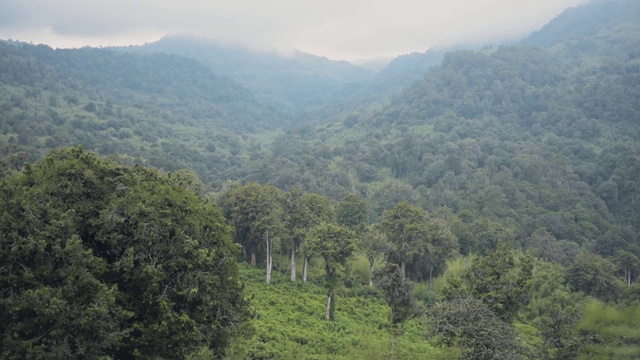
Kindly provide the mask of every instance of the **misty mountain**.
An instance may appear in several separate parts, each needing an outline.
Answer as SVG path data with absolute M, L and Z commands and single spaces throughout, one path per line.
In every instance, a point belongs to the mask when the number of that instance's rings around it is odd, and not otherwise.
M 575 57 L 557 49 L 528 46 L 509 46 L 452 52 L 445 55 L 441 65 L 432 67 L 425 76 L 385 104 L 376 104 L 340 113 L 326 123 L 300 128 L 283 135 L 274 143 L 271 154 L 239 170 L 245 179 L 274 184 L 286 190 L 302 183 L 307 191 L 323 193 L 338 199 L 353 191 L 367 198 L 372 207 L 372 217 L 377 219 L 399 201 L 409 200 L 435 212 L 445 206 L 454 212 L 471 211 L 473 217 L 488 217 L 528 239 L 537 228 L 543 228 L 570 247 L 588 246 L 604 253 L 635 246 L 640 225 L 639 189 L 640 177 L 640 135 L 637 122 L 640 117 L 640 71 L 638 56 L 630 57 L 632 49 L 620 47 L 607 53 L 607 59 L 600 56 L 600 50 L 618 39 L 614 36 L 602 37 L 608 30 L 608 24 L 593 22 L 593 35 L 581 37 L 581 43 L 594 45 L 583 50 L 586 62 L 576 62 Z M 640 23 L 623 15 L 611 21 L 618 27 L 630 29 L 619 38 L 624 42 L 640 28 Z M 559 18 L 571 24 L 573 12 L 567 12 Z M 593 5 L 584 11 L 598 12 L 599 8 Z M 567 42 L 572 45 L 575 37 L 569 32 Z M 623 0 L 614 4 L 630 5 Z
M 578 7 L 567 9 L 538 31 L 532 34 L 521 42 L 522 45 L 535 46 L 550 48 L 566 57 L 570 57 L 575 61 L 587 62 L 594 58 L 603 58 L 628 61 L 640 56 L 640 30 L 637 25 L 640 21 L 640 2 L 632 0 L 619 0 L 615 1 L 597 0 Z
M 380 72 L 376 78 L 376 83 L 378 83 L 401 87 L 409 85 L 420 78 L 432 67 L 440 64 L 444 58 L 444 54 L 451 50 L 448 49 L 431 49 L 423 53 L 416 52 L 399 56 L 393 60 L 383 69 Z
M 85 295 L 84 287 L 96 289 L 94 279 L 108 279 L 134 268 L 133 281 L 153 279 L 168 269 L 160 291 L 178 294 L 165 302 L 149 291 L 146 302 L 170 309 L 202 310 L 198 303 L 215 301 L 220 293 L 193 286 L 191 275 L 208 277 L 206 270 L 164 267 L 155 259 L 189 253 L 208 262 L 219 247 L 198 248 L 197 239 L 222 233 L 238 250 L 227 258 L 235 268 L 235 256 L 269 268 L 266 286 L 263 271 L 246 264 L 242 272 L 253 314 L 246 330 L 235 334 L 228 358 L 401 358 L 465 358 L 477 346 L 477 358 L 506 358 L 495 351 L 505 347 L 509 358 L 599 358 L 638 359 L 640 282 L 640 3 L 627 0 L 602 0 L 568 10 L 528 38 L 515 44 L 478 49 L 432 50 L 398 57 L 379 73 L 303 53 L 284 57 L 182 37 L 167 37 L 156 43 L 129 48 L 60 50 L 0 40 L 0 184 L 5 264 L 0 319 L 5 357 L 46 356 L 50 341 L 71 353 L 81 348 L 63 332 L 69 322 L 80 331 L 101 328 L 85 348 L 100 340 L 112 358 L 123 345 L 142 357 L 136 342 L 125 343 L 100 319 L 111 315 L 110 305 L 119 302 L 120 283 L 110 283 L 93 298 Z M 160 323 L 163 342 L 165 330 L 179 337 L 215 323 L 236 320 L 219 311 L 223 318 L 196 325 L 184 311 Z M 218 345 L 197 338 L 198 353 L 176 353 L 179 358 L 211 358 Z M 340 298 L 336 321 L 321 321 L 327 300 Z M 456 335 L 440 343 L 437 322 L 448 325 L 456 318 Z M 478 328 L 488 334 L 508 334 L 494 343 L 474 342 Z M 75 298 L 81 298 L 88 315 L 72 322 Z M 150 311 L 143 327 L 157 328 L 158 311 Z M 106 253 L 105 260 L 86 262 L 93 248 Z M 340 263 L 335 262 L 334 249 L 348 249 Z M 127 248 L 138 233 L 142 250 Z M 304 285 L 296 280 L 296 263 L 305 275 Z M 124 325 L 132 324 L 127 314 L 115 313 Z M 21 297 L 13 296 L 16 283 L 24 283 Z M 73 146 L 77 148 L 55 152 L 40 162 L 52 149 Z M 375 265 L 401 263 L 374 273 Z M 116 160 L 101 160 L 84 148 Z M 151 166 L 169 174 L 160 174 L 137 165 Z M 87 228 L 77 234 L 71 232 L 78 223 Z M 393 301 L 391 292 L 403 293 L 401 301 Z M 405 315 L 417 316 L 404 329 Z M 35 272 L 28 270 L 37 261 L 44 264 Z M 213 213 L 216 224 L 202 226 Z M 30 318 L 43 325 L 31 330 Z M 348 260 L 357 245 L 361 254 Z M 25 350 L 16 351 L 16 338 Z
M 157 53 L 177 54 L 193 58 L 210 67 L 215 73 L 225 75 L 237 81 L 252 92 L 260 102 L 292 114 L 299 114 L 322 107 L 352 94 L 373 79 L 375 72 L 343 61 L 334 61 L 295 50 L 291 55 L 283 55 L 272 52 L 262 52 L 238 46 L 224 46 L 211 41 L 201 40 L 187 36 L 168 36 L 156 42 L 140 46 L 132 46 L 120 49 L 128 52 L 148 54 Z
M 11 47 L 5 47 L 4 65 L 6 70 L 4 80 L 18 84 L 25 81 L 37 82 L 46 87 L 54 87 L 56 82 L 84 88 L 110 96 L 114 100 L 131 103 L 136 102 L 153 101 L 160 96 L 165 98 L 164 108 L 172 109 L 196 102 L 204 106 L 216 106 L 234 108 L 260 107 L 252 93 L 230 78 L 214 74 L 210 69 L 191 59 L 174 55 L 158 54 L 147 56 L 117 53 L 111 50 L 90 48 L 54 50 L 44 45 L 34 46 L 23 44 Z M 263 120 L 247 117 L 246 122 L 255 125 L 269 127 L 275 125 Z M 39 70 L 31 74 L 29 69 L 12 68 L 27 63 Z M 276 118 L 275 114 L 269 116 Z
M 268 138 L 270 133 L 279 132 L 289 121 L 285 114 L 263 107 L 251 92 L 227 77 L 215 75 L 209 68 L 192 59 L 175 55 L 155 54 L 150 56 L 118 53 L 112 50 L 87 48 L 72 50 L 54 50 L 46 46 L 37 46 L 12 42 L 0 42 L 0 151 L 3 156 L 0 173 L 19 167 L 26 161 L 34 161 L 53 148 L 83 144 L 85 148 L 107 155 L 113 155 L 127 162 L 151 165 L 167 171 L 174 171 L 185 168 L 195 170 L 205 179 L 217 180 L 222 172 L 240 165 L 249 155 L 249 146 L 256 152 L 259 146 L 254 137 Z

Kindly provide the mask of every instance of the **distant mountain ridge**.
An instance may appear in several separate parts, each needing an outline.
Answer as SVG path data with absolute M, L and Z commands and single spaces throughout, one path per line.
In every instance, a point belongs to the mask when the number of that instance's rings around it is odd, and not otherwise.
M 375 75 L 374 71 L 353 65 L 345 61 L 335 61 L 298 51 L 289 56 L 280 55 L 274 52 L 258 52 L 245 47 L 220 45 L 214 42 L 184 35 L 167 36 L 156 42 L 140 46 L 123 47 L 117 50 L 143 54 L 162 53 L 176 54 L 193 58 L 208 66 L 216 73 L 228 76 L 252 91 L 255 96 L 263 103 L 293 114 L 297 114 L 325 106 L 340 97 L 348 96 L 369 82 Z
M 124 161 L 149 165 L 168 171 L 191 168 L 208 180 L 219 179 L 221 172 L 240 165 L 248 157 L 249 145 L 256 151 L 259 147 L 254 136 L 267 137 L 270 132 L 280 132 L 288 123 L 288 115 L 267 108 L 259 103 L 253 94 L 232 79 L 214 74 L 210 69 L 195 60 L 180 56 L 163 54 L 146 55 L 126 54 L 107 49 L 86 48 L 70 50 L 55 50 L 42 44 L 37 46 L 16 42 L 0 42 L 0 151 L 0 176 L 12 168 L 18 169 L 25 161 L 30 162 L 41 157 L 52 148 L 82 145 L 87 149 L 118 157 Z
M 542 28 L 520 42 L 521 45 L 549 48 L 580 61 L 587 57 L 614 58 L 628 60 L 640 57 L 640 30 L 637 25 L 640 21 L 640 2 L 635 0 L 595 0 L 586 4 L 566 10 L 555 18 Z

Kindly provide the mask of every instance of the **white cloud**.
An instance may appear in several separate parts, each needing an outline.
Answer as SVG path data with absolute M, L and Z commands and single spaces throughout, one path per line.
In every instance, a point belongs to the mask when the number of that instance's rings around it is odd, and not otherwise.
M 581 0 L 458 0 L 438 1 L 398 0 L 392 1 L 370 0 L 180 0 L 0 0 L 0 38 L 11 38 L 62 47 L 90 45 L 121 45 L 153 41 L 168 33 L 185 33 L 262 48 L 288 49 L 292 47 L 333 58 L 360 58 L 423 51 L 434 45 L 496 41 L 521 37 L 539 28 L 566 8 L 577 5 Z

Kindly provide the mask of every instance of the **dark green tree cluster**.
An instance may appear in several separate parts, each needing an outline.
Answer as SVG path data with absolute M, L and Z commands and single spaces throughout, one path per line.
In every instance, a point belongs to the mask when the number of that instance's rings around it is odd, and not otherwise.
M 500 247 L 485 257 L 474 260 L 467 272 L 461 279 L 452 279 L 442 293 L 442 300 L 433 307 L 430 316 L 433 326 L 432 330 L 440 343 L 450 346 L 457 345 L 467 359 L 517 359 L 522 357 L 519 353 L 521 349 L 513 323 L 528 299 L 533 266 L 531 257 L 522 256 L 516 259 L 512 247 L 507 244 Z
M 446 269 L 446 261 L 455 254 L 458 246 L 456 237 L 451 231 L 447 223 L 441 219 L 430 217 L 426 211 L 416 206 L 405 202 L 400 202 L 392 209 L 385 213 L 381 225 L 391 244 L 391 249 L 389 253 L 389 260 L 399 265 L 403 275 L 407 274 L 407 265 L 416 278 L 428 278 L 430 291 L 433 276 L 441 274 Z
M 231 230 L 220 211 L 180 184 L 181 180 L 148 168 L 120 166 L 80 148 L 55 151 L 42 161 L 26 167 L 22 173 L 3 179 L 0 188 L 0 227 L 4 230 L 0 240 L 0 358 L 50 358 L 183 358 L 203 347 L 208 348 L 217 356 L 223 355 L 230 339 L 237 334 L 248 315 L 235 259 L 238 252 L 231 240 Z

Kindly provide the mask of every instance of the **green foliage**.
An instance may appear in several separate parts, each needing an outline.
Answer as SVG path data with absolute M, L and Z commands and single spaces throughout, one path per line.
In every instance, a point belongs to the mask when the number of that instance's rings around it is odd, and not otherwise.
M 336 205 L 336 219 L 339 224 L 348 228 L 357 233 L 360 233 L 368 223 L 368 211 L 366 201 L 355 194 L 349 194 Z
M 575 259 L 566 269 L 565 279 L 568 285 L 575 291 L 581 291 L 588 295 L 594 296 L 606 300 L 615 300 L 620 294 L 622 285 L 620 280 L 614 276 L 615 270 L 614 266 L 610 261 L 592 253 L 584 252 L 575 258 Z
M 309 254 L 319 256 L 324 258 L 327 280 L 331 282 L 339 275 L 338 272 L 344 269 L 348 260 L 353 257 L 356 247 L 356 238 L 352 231 L 342 226 L 331 223 L 322 222 L 310 229 L 305 244 L 305 249 Z
M 235 258 L 237 250 L 230 240 L 231 231 L 218 208 L 205 203 L 186 188 L 174 185 L 169 177 L 144 167 L 123 167 L 78 148 L 54 152 L 41 162 L 26 167 L 23 173 L 4 180 L 0 188 L 0 224 L 5 231 L 0 252 L 0 333 L 2 337 L 2 358 L 83 358 L 104 357 L 125 358 L 159 356 L 182 358 L 203 345 L 222 356 L 229 341 L 247 316 L 247 305 L 243 298 Z
M 412 296 L 413 285 L 409 280 L 405 278 L 398 266 L 394 264 L 387 264 L 385 267 L 374 273 L 374 284 L 381 289 L 384 295 L 385 300 L 389 306 L 390 310 L 389 317 L 392 329 L 396 331 L 401 328 L 404 323 L 408 320 L 419 315 L 420 311 Z
M 252 298 L 251 304 L 256 316 L 251 321 L 255 332 L 248 338 L 236 338 L 232 344 L 228 358 L 233 359 L 378 359 L 389 359 L 391 351 L 392 335 L 388 330 L 388 319 L 389 309 L 381 295 L 376 291 L 363 291 L 370 290 L 368 286 L 361 287 L 362 291 L 352 288 L 336 302 L 335 320 L 331 321 L 324 321 L 324 307 L 326 303 L 326 289 L 312 283 L 305 284 L 289 282 L 287 276 L 275 273 L 273 285 L 267 286 L 263 280 L 263 272 L 245 265 L 240 268 L 245 285 L 245 293 Z M 404 333 L 397 337 L 395 359 L 404 360 L 425 358 L 445 360 L 455 358 L 453 351 L 433 346 L 424 337 L 427 330 L 419 320 L 413 318 L 404 325 Z
M 579 359 L 608 359 L 612 358 L 621 359 L 632 359 L 637 358 L 640 354 L 640 350 L 637 345 L 640 340 L 640 305 L 636 304 L 631 306 L 623 307 L 618 307 L 595 300 L 586 304 L 585 310 L 585 314 L 581 322 L 579 323 L 578 328 L 589 336 L 590 342 L 585 346 L 585 350 Z
M 393 245 L 389 258 L 398 264 L 402 264 L 401 269 L 405 274 L 405 266 L 418 252 L 425 242 L 427 237 L 426 224 L 427 213 L 423 209 L 405 202 L 400 202 L 393 209 L 385 213 L 383 221 L 381 225 L 389 240 Z
M 348 262 L 354 255 L 356 248 L 356 238 L 354 233 L 346 227 L 326 222 L 321 222 L 309 230 L 304 247 L 305 252 L 312 256 L 319 256 L 324 259 L 326 280 L 325 285 L 328 291 L 326 319 L 333 320 L 335 305 L 334 291 L 338 283 L 339 278 L 348 264 Z
M 376 259 L 380 259 L 387 255 L 391 249 L 391 245 L 389 242 L 387 237 L 382 230 L 380 224 L 373 224 L 375 225 L 370 225 L 364 228 L 358 239 L 358 252 L 364 256 L 369 261 L 369 284 L 372 285 L 372 279 L 375 268 Z
M 432 332 L 437 338 L 437 343 L 449 346 L 457 345 L 460 349 L 461 357 L 465 359 L 524 359 L 518 339 L 516 330 L 511 325 L 504 322 L 481 301 L 472 297 L 467 297 L 438 303 L 431 309 L 430 314 Z
M 629 286 L 640 276 L 640 259 L 634 254 L 630 252 L 624 250 L 620 250 L 617 255 L 616 262 L 618 273 L 623 275 L 624 282 Z
M 528 295 L 533 266 L 531 257 L 521 256 L 516 260 L 511 245 L 503 245 L 483 258 L 476 259 L 465 276 L 465 280 L 472 295 L 481 301 L 500 318 L 507 321 L 513 321 Z
M 238 167 L 260 151 L 261 144 L 283 125 L 285 117 L 258 104 L 249 91 L 226 77 L 215 75 L 209 69 L 195 61 L 183 57 L 157 54 L 153 56 L 126 55 L 105 49 L 54 50 L 45 46 L 0 43 L 0 150 L 10 158 L 0 160 L 0 175 L 14 169 L 19 170 L 25 161 L 31 162 L 42 158 L 50 149 L 81 144 L 87 149 L 115 157 L 128 164 L 142 164 L 171 171 L 187 168 L 191 169 L 208 182 L 225 179 L 224 173 Z
M 260 184 L 253 182 L 246 185 L 232 188 L 221 198 L 221 205 L 229 222 L 235 227 L 235 241 L 242 245 L 245 256 L 250 256 L 252 265 L 256 266 L 258 252 L 265 240 L 268 242 L 272 239 L 284 236 L 285 232 L 283 221 L 284 211 L 283 207 L 284 195 L 280 190 L 273 186 Z M 267 244 L 267 252 L 269 252 L 269 244 Z

